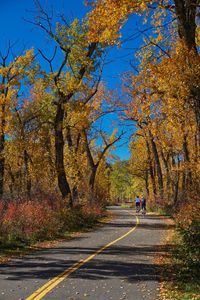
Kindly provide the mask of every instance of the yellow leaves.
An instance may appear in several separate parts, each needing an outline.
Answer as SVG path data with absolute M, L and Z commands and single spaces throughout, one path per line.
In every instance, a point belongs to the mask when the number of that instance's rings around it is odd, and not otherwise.
M 160 33 L 159 33 L 155 40 L 155 44 L 156 42 L 157 44 L 163 40 L 163 35 Z
M 126 0 L 105 0 L 107 1 L 98 0 L 92 12 L 88 14 L 88 24 L 90 29 L 89 34 L 89 40 L 94 41 L 99 41 L 103 43 L 111 44 L 115 43 L 118 37 L 118 32 L 121 26 L 126 20 L 129 14 L 133 9 L 132 3 L 136 1 Z
M 15 62 L 16 65 L 20 65 L 24 68 L 27 65 L 31 63 L 31 62 L 34 58 L 34 50 L 32 49 L 28 50 L 27 50 L 25 54 L 26 55 L 24 55 L 17 57 L 16 61 Z
M 197 46 L 200 46 L 200 26 L 198 25 L 197 24 L 196 35 L 196 42 Z
M 54 81 L 52 82 L 51 83 L 55 89 L 56 91 L 57 87 L 63 94 L 67 96 L 68 94 L 78 92 L 76 91 L 81 91 L 83 84 L 82 80 L 80 80 L 78 79 L 69 72 L 65 73 L 67 74 L 62 74 L 59 79 L 56 86 L 55 85 Z M 54 77 L 53 73 L 52 75 L 52 79 Z M 49 78 L 51 82 L 51 78 L 49 76 Z
M 5 100 L 6 98 L 4 94 L 0 94 L 0 105 L 5 103 Z
M 200 83 L 200 56 L 193 51 L 189 51 L 181 40 L 174 47 L 174 51 L 170 52 L 171 57 L 165 57 L 159 62 L 149 62 L 147 56 L 143 60 L 141 69 L 139 74 L 132 77 L 132 81 L 128 92 L 133 97 L 128 105 L 126 113 L 128 118 L 135 120 L 139 130 L 142 128 L 143 134 L 147 134 L 149 129 L 156 140 L 157 145 L 162 149 L 170 152 L 172 148 L 177 153 L 182 153 L 183 149 L 184 137 L 187 136 L 190 149 L 190 159 L 195 161 L 195 138 L 197 126 L 194 112 L 192 91 L 198 90 Z M 162 39 L 162 36 L 158 36 L 158 40 Z
M 134 12 L 141 15 L 146 12 L 146 19 L 149 12 L 149 7 L 154 1 L 141 0 L 135 1 L 137 0 L 97 0 L 94 4 L 93 10 L 88 14 L 88 18 L 89 32 L 88 37 L 90 41 L 98 41 L 102 43 L 109 44 L 109 45 L 116 44 L 119 37 L 119 32 L 122 26 L 126 21 L 129 15 Z M 160 20 L 163 13 L 163 9 L 159 9 L 159 13 L 155 14 L 155 20 L 156 18 L 155 24 L 160 25 Z
M 73 75 L 72 77 L 70 73 L 66 73 L 66 78 L 65 76 L 66 84 L 66 90 L 63 92 L 67 94 L 75 91 L 80 90 L 81 84 L 82 86 L 82 81 L 77 80 Z
M 8 75 L 10 68 L 11 67 L 0 67 L 0 74 L 1 76 L 6 77 Z
M 34 57 L 34 53 L 33 49 L 26 51 L 25 55 L 20 56 L 15 59 L 15 60 L 10 62 L 6 67 L 0 67 L 0 76 L 5 78 L 4 79 L 4 88 L 9 90 L 20 89 L 20 81 L 23 80 L 23 79 L 26 74 L 28 68 L 29 68 L 33 61 Z M 11 97 L 14 95 L 7 95 L 7 97 Z

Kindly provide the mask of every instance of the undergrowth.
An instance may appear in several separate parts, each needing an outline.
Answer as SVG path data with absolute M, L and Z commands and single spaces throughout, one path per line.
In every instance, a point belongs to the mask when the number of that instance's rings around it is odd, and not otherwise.
M 57 202 L 53 203 L 43 199 L 43 201 L 27 201 L 11 202 L 6 204 L 0 203 L 0 257 L 2 257 L 13 253 L 22 252 L 35 243 L 43 241 L 49 241 L 69 236 L 70 233 L 93 227 L 98 221 L 101 218 L 105 215 L 105 211 L 100 206 L 77 206 L 72 209 L 66 207 L 65 203 Z

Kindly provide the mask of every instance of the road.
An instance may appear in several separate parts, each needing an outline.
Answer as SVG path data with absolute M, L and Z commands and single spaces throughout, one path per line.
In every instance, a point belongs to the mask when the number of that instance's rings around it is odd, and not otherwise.
M 123 299 L 130 300 L 155 300 L 159 299 L 159 290 L 160 268 L 165 267 L 156 265 L 154 261 L 162 250 L 161 246 L 161 240 L 169 228 L 166 219 L 155 215 L 136 216 L 132 210 L 112 207 L 112 211 L 114 216 L 113 220 L 97 229 L 93 231 L 80 234 L 80 236 L 64 242 L 60 243 L 53 247 L 36 251 L 29 254 L 22 258 L 14 259 L 8 263 L 0 265 L 0 300 L 37 300 L 41 299 L 74 300 L 110 300 L 108 299 L 119 300 Z

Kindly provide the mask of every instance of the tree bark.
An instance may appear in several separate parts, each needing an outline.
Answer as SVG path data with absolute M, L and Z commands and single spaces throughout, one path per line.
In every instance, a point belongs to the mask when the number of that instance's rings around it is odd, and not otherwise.
M 183 146 L 184 161 L 188 164 L 190 163 L 189 150 L 188 151 L 187 135 L 184 135 Z M 187 166 L 187 173 L 185 175 L 186 185 L 186 189 L 188 189 L 192 184 L 192 172 L 188 169 L 190 169 L 190 166 Z
M 146 169 L 145 174 L 145 185 L 148 198 L 150 193 L 149 192 L 149 173 L 148 169 Z
M 199 5 L 199 0 L 174 0 L 176 16 L 177 16 L 178 24 L 178 32 L 180 39 L 184 41 L 185 44 L 188 49 L 188 55 L 192 49 L 198 56 L 198 54 L 195 36 L 196 38 L 196 30 L 197 26 L 196 22 L 197 14 L 197 9 Z M 200 89 L 199 87 L 195 88 L 191 87 L 191 98 L 194 105 L 194 110 L 196 118 L 197 125 L 198 143 L 199 148 L 200 146 Z
M 163 152 L 164 151 L 161 151 L 161 155 L 164 165 L 166 172 L 166 192 L 168 195 L 168 199 L 170 196 L 170 187 L 171 179 L 169 167 L 168 163 L 169 159 L 169 155 L 168 154 L 166 159 L 165 156 Z
M 188 48 L 188 49 L 197 51 L 196 46 L 195 38 L 196 28 L 196 16 L 198 0 L 174 0 L 176 13 L 178 22 L 178 32 L 179 36 L 185 43 Z
M 173 203 L 175 209 L 178 201 L 179 189 L 180 174 L 179 170 L 177 170 L 175 173 L 174 188 L 174 192 Z M 176 166 L 176 163 L 174 157 L 172 157 L 172 165 L 175 166 Z M 180 160 L 178 157 L 178 169 L 180 168 Z
M 5 137 L 3 133 L 0 136 L 0 198 L 4 197 L 3 196 L 4 188 L 4 177 L 5 161 L 4 155 L 5 141 Z
M 31 198 L 31 188 L 32 184 L 31 183 L 31 179 L 29 169 L 29 156 L 27 151 L 25 148 L 23 155 L 24 155 L 24 159 L 25 173 L 26 190 L 26 194 L 28 198 Z
M 152 148 L 152 151 L 153 153 L 156 166 L 156 168 L 158 179 L 159 193 L 162 200 L 163 197 L 163 191 L 164 187 L 163 182 L 163 178 L 161 166 L 159 157 L 156 144 L 154 140 L 154 138 L 151 132 L 149 130 L 151 144 Z
M 54 122 L 55 138 L 55 162 L 57 177 L 58 185 L 63 199 L 69 197 L 69 205 L 72 206 L 72 201 L 70 187 L 66 176 L 64 164 L 64 147 L 63 126 L 64 112 L 63 105 L 59 103 L 57 105 L 57 109 L 55 118 Z
M 193 90 L 194 100 L 193 99 L 194 104 L 195 114 L 197 126 L 197 158 L 200 154 L 200 88 L 196 88 L 194 92 Z
M 149 170 L 150 175 L 152 184 L 154 197 L 155 197 L 157 193 L 156 184 L 154 173 L 152 162 L 151 156 L 151 152 L 149 143 L 146 139 L 147 152 L 148 156 Z
M 89 180 L 89 184 L 91 188 L 92 191 L 94 191 L 95 179 L 96 179 L 97 167 L 95 164 L 91 170 L 90 179 Z
M 4 131 L 6 123 L 5 116 L 5 105 L 4 102 L 1 106 L 2 112 L 1 122 L 1 126 L 0 131 L 1 129 L 0 140 L 0 200 L 3 196 L 4 190 L 4 180 L 5 162 L 5 156 L 4 152 L 5 146 L 5 135 Z

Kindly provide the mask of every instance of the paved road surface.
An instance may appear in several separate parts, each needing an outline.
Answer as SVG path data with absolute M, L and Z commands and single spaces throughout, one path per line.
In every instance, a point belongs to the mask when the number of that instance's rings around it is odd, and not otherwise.
M 154 260 L 161 250 L 159 246 L 162 237 L 170 227 L 166 224 L 166 220 L 155 215 L 139 216 L 139 224 L 137 224 L 137 218 L 132 210 L 113 207 L 112 210 L 115 217 L 111 222 L 92 232 L 83 233 L 80 236 L 69 241 L 63 242 L 50 249 L 44 249 L 30 254 L 23 258 L 15 259 L 8 263 L 0 265 L 0 299 L 3 300 L 37 300 L 41 299 L 72 300 L 110 300 L 108 299 L 119 300 L 123 299 L 130 300 L 155 300 L 159 299 L 159 267 L 155 265 Z M 69 268 L 80 260 L 81 262 L 75 271 L 66 271 L 63 275 L 59 277 L 62 272 Z M 125 235 L 127 235 L 109 246 L 107 244 Z M 48 281 L 52 279 L 48 293 L 48 286 L 44 286 Z M 33 293 L 43 286 L 40 291 L 33 295 Z M 99 254 L 91 256 L 100 249 Z M 66 274 L 71 273 L 66 279 Z M 89 259 L 86 263 L 82 261 Z M 106 245 L 107 248 L 101 249 Z

